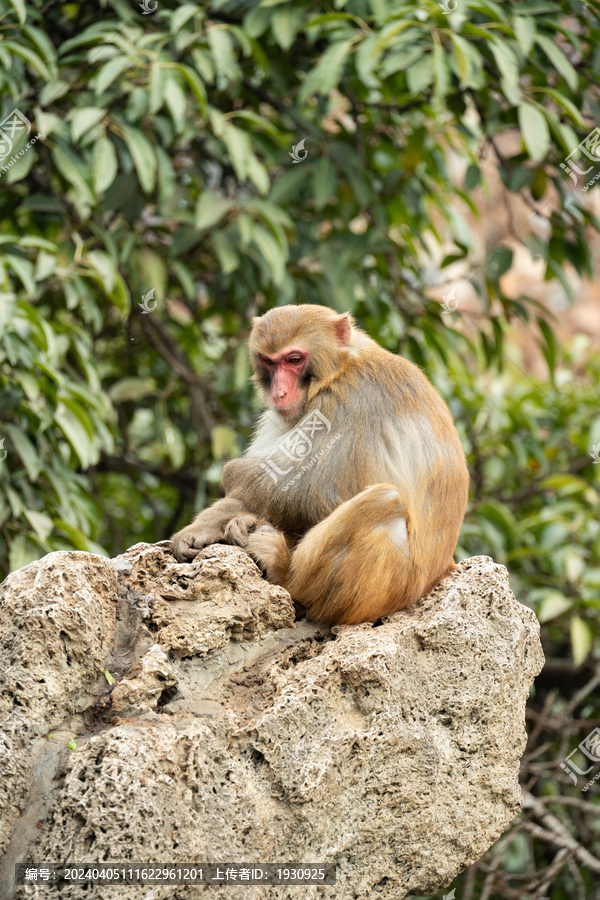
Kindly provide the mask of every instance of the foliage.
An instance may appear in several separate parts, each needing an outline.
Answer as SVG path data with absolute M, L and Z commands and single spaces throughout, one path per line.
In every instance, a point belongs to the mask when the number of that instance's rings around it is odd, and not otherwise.
M 453 383 L 453 404 L 470 462 L 472 498 L 469 514 L 462 531 L 459 555 L 470 556 L 485 552 L 508 566 L 516 596 L 533 606 L 541 622 L 549 624 L 545 633 L 546 652 L 561 656 L 569 652 L 569 634 L 575 661 L 578 665 L 588 656 L 594 635 L 600 633 L 600 550 L 598 444 L 600 440 L 600 414 L 597 396 L 600 364 L 583 339 L 575 341 L 556 368 L 554 382 L 538 383 L 524 375 L 519 365 L 508 365 L 502 376 L 480 369 L 475 375 L 458 359 L 442 376 Z

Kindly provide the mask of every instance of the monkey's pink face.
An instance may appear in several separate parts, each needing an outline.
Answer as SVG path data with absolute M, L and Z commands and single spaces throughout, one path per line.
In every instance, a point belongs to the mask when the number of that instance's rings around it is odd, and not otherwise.
M 302 347 L 289 347 L 277 354 L 269 357 L 259 354 L 258 359 L 266 371 L 268 384 L 270 404 L 274 410 L 284 417 L 293 417 L 302 411 L 306 395 L 306 386 L 301 383 L 302 376 L 305 371 L 309 361 L 309 353 Z

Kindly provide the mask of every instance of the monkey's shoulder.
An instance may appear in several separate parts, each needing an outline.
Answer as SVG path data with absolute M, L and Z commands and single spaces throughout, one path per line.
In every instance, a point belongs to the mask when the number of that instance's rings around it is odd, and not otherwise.
M 376 345 L 376 351 L 362 358 L 354 370 L 355 380 L 354 397 L 362 399 L 366 396 L 371 401 L 381 400 L 396 403 L 403 407 L 425 407 L 445 408 L 444 401 L 419 367 L 404 357 L 392 353 Z

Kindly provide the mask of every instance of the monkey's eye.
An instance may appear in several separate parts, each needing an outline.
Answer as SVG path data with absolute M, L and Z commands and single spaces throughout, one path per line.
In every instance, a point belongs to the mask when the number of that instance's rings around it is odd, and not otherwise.
M 270 359 L 259 354 L 258 358 L 261 364 L 268 368 L 274 365 L 273 361 Z
M 294 354 L 290 356 L 289 356 L 287 360 L 288 363 L 293 365 L 297 365 L 301 363 L 303 361 L 303 357 L 298 354 Z

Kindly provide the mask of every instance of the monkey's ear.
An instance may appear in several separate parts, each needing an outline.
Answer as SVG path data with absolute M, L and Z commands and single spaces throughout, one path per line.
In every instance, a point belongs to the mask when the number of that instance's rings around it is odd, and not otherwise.
M 334 320 L 334 328 L 336 339 L 338 345 L 344 347 L 349 345 L 352 333 L 353 319 L 349 312 L 342 314 Z

